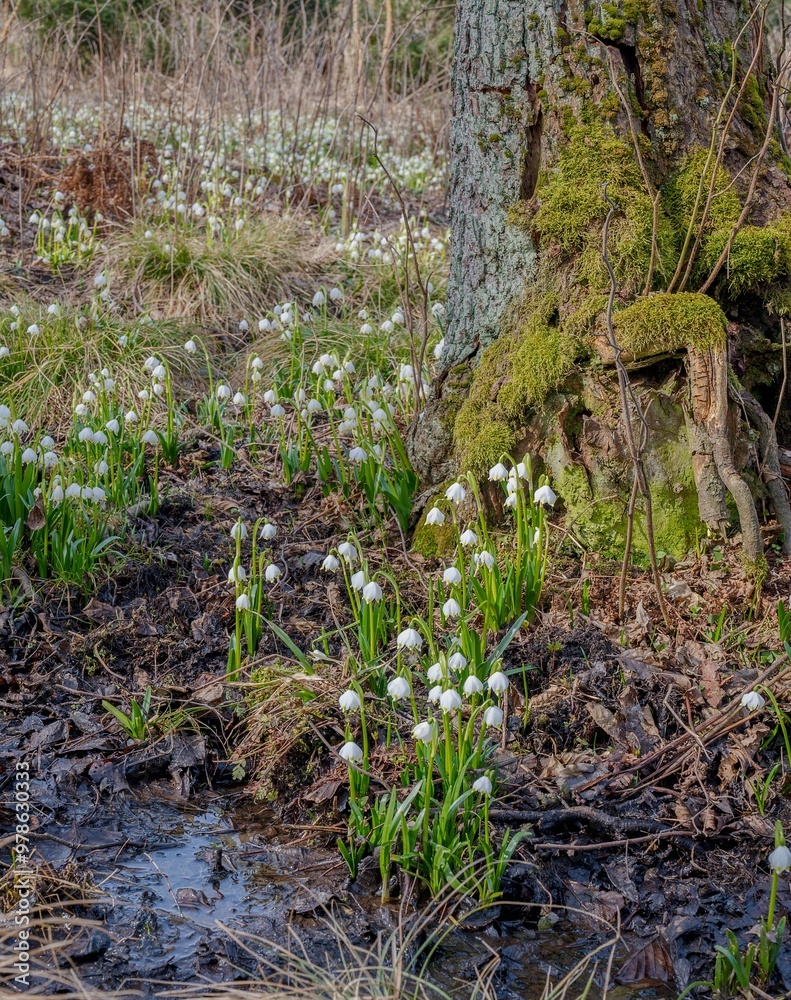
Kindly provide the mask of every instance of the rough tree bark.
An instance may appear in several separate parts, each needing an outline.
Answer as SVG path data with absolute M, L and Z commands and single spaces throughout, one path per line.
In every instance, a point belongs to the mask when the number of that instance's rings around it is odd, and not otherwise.
M 694 521 L 720 532 L 729 520 L 740 524 L 747 555 L 754 561 L 762 551 L 754 496 L 762 490 L 750 438 L 760 439 L 768 499 L 783 526 L 791 523 L 786 490 L 777 477 L 777 441 L 761 403 L 773 410 L 781 365 L 778 316 L 791 310 L 791 162 L 783 151 L 785 113 L 776 83 L 783 46 L 769 54 L 770 26 L 755 7 L 741 0 L 461 0 L 457 6 L 451 134 L 451 257 L 445 340 L 434 396 L 410 443 L 420 478 L 436 485 L 464 465 L 482 475 L 499 450 L 537 453 L 559 484 L 570 512 L 604 504 L 601 496 L 614 490 L 621 498 L 588 518 L 590 545 L 622 522 L 631 480 L 614 390 L 615 374 L 602 337 L 603 277 L 592 254 L 607 209 L 596 190 L 606 180 L 622 212 L 614 252 L 619 283 L 616 329 L 632 360 L 633 380 L 653 417 L 647 465 L 657 491 L 666 490 L 671 514 L 659 524 L 679 552 L 692 531 L 687 493 L 695 495 Z M 749 390 L 743 406 L 735 405 L 740 389 Z

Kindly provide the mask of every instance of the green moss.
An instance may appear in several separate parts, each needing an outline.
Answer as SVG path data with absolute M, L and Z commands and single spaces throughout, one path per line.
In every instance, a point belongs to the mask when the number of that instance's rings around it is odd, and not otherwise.
M 483 352 L 467 396 L 457 416 L 454 427 L 454 440 L 460 453 L 462 469 L 480 476 L 514 448 L 516 431 L 530 410 L 540 406 L 551 392 L 557 389 L 569 373 L 581 348 L 580 340 L 559 324 L 557 295 L 548 293 L 528 298 L 522 306 L 513 330 L 502 335 Z M 582 325 L 577 316 L 577 328 Z
M 768 117 L 763 94 L 757 78 L 753 73 L 746 78 L 740 111 L 744 119 L 753 131 L 763 136 L 768 126 Z
M 785 214 L 774 222 L 763 226 L 744 226 L 737 234 L 728 252 L 728 266 L 722 272 L 719 285 L 731 299 L 747 293 L 766 291 L 767 285 L 789 277 L 791 273 L 791 219 Z M 722 230 L 713 234 L 706 244 L 703 262 L 708 271 L 713 267 L 726 245 L 731 231 Z
M 565 525 L 592 551 L 607 559 L 616 559 L 622 554 L 625 541 L 625 514 L 626 504 L 621 498 L 596 499 L 585 469 L 581 466 L 567 466 L 558 477 L 557 491 L 565 510 Z
M 613 497 L 610 486 L 602 489 L 604 496 L 599 497 L 582 466 L 568 466 L 559 475 L 557 490 L 566 511 L 565 524 L 589 550 L 607 559 L 621 559 L 623 554 L 627 530 L 628 484 L 623 483 L 618 496 Z M 660 455 L 663 473 L 652 479 L 651 492 L 655 543 L 657 550 L 680 559 L 693 547 L 703 528 L 699 516 L 696 491 L 687 448 L 682 442 L 670 454 L 663 450 Z M 637 510 L 633 538 L 633 562 L 647 567 L 649 558 L 644 512 Z
M 428 558 L 440 558 L 453 551 L 456 543 L 456 536 L 454 524 L 449 517 L 443 525 L 429 525 L 425 523 L 428 512 L 435 506 L 434 500 L 443 496 L 445 487 L 449 484 L 445 484 L 438 489 L 435 498 L 428 502 L 424 511 L 413 533 L 411 551 Z
M 559 154 L 556 166 L 541 177 L 536 194 L 539 206 L 533 221 L 534 233 L 542 248 L 560 255 L 561 261 L 576 259 L 578 263 L 578 280 L 593 291 L 608 288 L 607 274 L 601 259 L 601 229 L 608 207 L 602 193 L 602 185 L 607 182 L 609 194 L 620 210 L 611 223 L 609 253 L 622 293 L 629 295 L 642 290 L 649 268 L 653 222 L 653 206 L 638 168 L 632 144 L 616 134 L 613 126 L 599 117 L 598 113 L 586 115 L 584 121 L 566 118 L 564 130 L 566 141 Z M 661 211 L 658 221 L 657 238 L 658 258 L 654 264 L 657 281 L 672 274 L 677 256 L 676 234 L 670 219 Z
M 709 296 L 698 293 L 656 293 L 640 299 L 615 314 L 614 323 L 616 336 L 621 346 L 629 353 L 637 357 L 679 350 L 690 347 L 702 348 L 714 345 L 724 346 L 726 339 L 726 319 L 719 305 Z

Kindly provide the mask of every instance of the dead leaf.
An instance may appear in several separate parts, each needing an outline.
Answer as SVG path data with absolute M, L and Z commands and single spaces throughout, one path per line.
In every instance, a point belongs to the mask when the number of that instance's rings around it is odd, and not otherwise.
M 633 952 L 627 957 L 621 969 L 616 975 L 617 982 L 626 983 L 638 983 L 646 981 L 660 982 L 665 983 L 671 980 L 673 965 L 668 951 L 661 937 L 657 937 Z
M 302 797 L 306 800 L 315 803 L 321 803 L 332 799 L 342 785 L 342 781 L 335 779 L 328 779 L 320 783 L 307 791 Z
M 122 620 L 124 616 L 122 609 L 113 606 L 92 598 L 83 610 L 83 613 L 88 619 L 97 624 L 109 624 L 109 623 Z
M 26 526 L 29 530 L 34 531 L 38 530 L 46 525 L 46 518 L 42 498 L 39 497 L 29 512 L 26 521 Z
M 585 707 L 588 713 L 596 725 L 601 729 L 616 742 L 621 741 L 621 736 L 615 714 L 599 702 L 587 702 Z

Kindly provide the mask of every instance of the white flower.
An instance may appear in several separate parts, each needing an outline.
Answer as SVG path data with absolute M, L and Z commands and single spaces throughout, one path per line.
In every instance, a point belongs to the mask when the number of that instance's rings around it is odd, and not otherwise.
M 387 689 L 390 696 L 394 701 L 399 701 L 408 698 L 410 694 L 410 686 L 404 677 L 397 677 L 388 683 Z
M 469 697 L 475 694 L 480 694 L 483 690 L 483 683 L 474 675 L 470 675 L 464 682 L 463 690 L 465 695 Z
M 64 493 L 67 498 L 79 498 L 81 494 L 81 486 L 77 483 L 71 483 Z
M 275 390 L 270 388 L 264 392 L 263 397 L 264 401 L 269 405 L 274 405 L 277 401 L 277 394 Z
M 37 454 L 32 448 L 28 448 L 23 451 L 21 458 L 24 464 L 30 464 L 37 461 Z
M 445 343 L 445 338 L 443 337 L 436 345 L 433 351 L 433 355 L 436 360 L 440 360 L 444 349 Z
M 105 428 L 112 433 L 118 433 L 120 429 L 120 425 L 118 420 L 114 418 L 106 421 Z
M 447 490 L 445 495 L 447 499 L 457 504 L 461 503 L 466 497 L 466 492 L 462 484 L 457 482 L 451 485 Z
M 484 550 L 475 556 L 476 565 L 482 565 L 490 570 L 494 566 L 495 560 L 494 556 L 486 550 Z
M 15 447 L 14 443 L 10 441 L 4 441 L 0 446 L 0 453 L 6 456 L 13 454 Z
M 466 667 L 468 662 L 466 658 L 462 653 L 457 651 L 450 656 L 448 660 L 448 668 L 455 671 L 461 671 Z
M 507 507 L 511 508 L 515 508 L 518 503 L 518 498 L 516 493 L 510 493 L 506 498 L 504 502 Z
M 362 595 L 365 600 L 370 603 L 380 600 L 382 597 L 382 590 L 379 584 L 374 581 L 371 581 L 363 587 Z
M 8 357 L 10 354 L 10 350 L 7 346 L 3 345 L 4 346 L 0 346 L 0 358 Z
M 534 496 L 534 502 L 543 504 L 554 505 L 557 497 L 553 490 L 547 485 L 543 485 L 536 490 Z
M 94 440 L 94 433 L 90 427 L 83 427 L 78 434 L 78 438 L 80 442 L 85 443 L 92 443 Z
M 483 775 L 474 782 L 472 786 L 473 790 L 484 795 L 491 795 L 492 791 L 492 782 L 487 776 Z
M 361 701 L 358 694 L 353 689 L 349 689 L 340 695 L 339 700 L 339 707 L 345 712 L 349 712 L 358 711 L 361 706 Z
M 323 409 L 322 405 L 317 399 L 313 398 L 308 401 L 307 406 L 307 412 L 317 412 Z
M 50 495 L 51 498 L 54 503 L 58 503 L 62 501 L 64 497 L 64 493 L 63 489 L 61 485 L 57 484 L 52 489 Z
M 333 287 L 329 292 L 329 296 L 330 300 L 336 302 L 342 300 L 343 296 L 343 293 L 341 289 L 337 287 Z
M 478 541 L 478 537 L 472 529 L 468 529 L 460 535 L 460 541 L 463 546 L 468 547 L 475 545 Z
M 325 304 L 326 298 L 324 293 L 321 289 L 314 294 L 312 300 L 312 304 L 315 308 L 319 308 Z
M 232 583 L 239 583 L 246 579 L 247 573 L 242 565 L 232 566 L 232 567 L 228 575 L 228 581 Z
M 348 542 L 342 542 L 338 547 L 338 552 L 348 563 L 352 563 L 356 561 L 358 557 L 357 549 L 353 544 L 347 541 Z
M 508 471 L 503 463 L 498 463 L 489 469 L 488 477 L 490 481 L 504 481 L 508 479 Z
M 443 582 L 450 584 L 457 584 L 461 582 L 462 576 L 459 570 L 454 566 L 450 566 L 445 569 L 443 575 Z
M 146 401 L 150 398 L 150 394 L 147 389 L 143 388 L 138 393 L 138 398 L 142 401 Z
M 164 379 L 166 377 L 167 371 L 164 365 L 160 364 L 155 368 L 151 374 L 153 378 L 160 380 Z
M 442 525 L 445 521 L 445 516 L 439 507 L 433 507 L 428 513 L 426 517 L 426 524 L 431 525 Z
M 232 403 L 237 406 L 241 406 L 245 404 L 246 398 L 244 394 L 239 390 L 233 397 Z
M 351 462 L 360 463 L 366 461 L 369 457 L 364 448 L 360 447 L 355 447 L 349 451 L 349 458 Z
M 270 407 L 270 416 L 277 418 L 282 418 L 285 414 L 285 409 L 280 403 L 276 403 Z
M 101 445 L 106 445 L 108 440 L 105 433 L 101 430 L 96 430 L 93 435 L 93 443 Z
M 495 671 L 488 679 L 488 686 L 489 690 L 498 693 L 502 693 L 508 690 L 509 684 L 508 678 L 506 676 L 502 671 Z
M 362 591 L 366 584 L 366 575 L 364 571 L 360 570 L 353 574 L 350 581 L 351 585 L 354 590 Z
M 328 572 L 333 572 L 337 570 L 340 564 L 339 560 L 333 554 L 328 554 L 325 558 L 322 564 L 322 569 Z
M 343 367 L 345 372 L 350 375 L 355 373 L 355 367 L 354 363 L 350 360 L 344 362 Z
M 53 449 L 55 446 L 55 441 L 50 435 L 46 435 L 41 438 L 39 443 L 42 448 L 47 449 Z
M 503 712 L 498 706 L 491 706 L 485 710 L 483 720 L 486 725 L 492 727 L 501 727 L 503 720 Z
M 17 418 L 12 422 L 11 429 L 16 435 L 21 436 L 27 433 L 29 429 L 25 421 L 21 418 Z
M 525 462 L 519 462 L 516 467 L 516 472 L 519 478 L 528 479 L 528 470 Z
M 436 731 L 436 724 L 432 721 L 425 721 L 417 724 L 414 728 L 412 732 L 413 737 L 425 744 L 431 743 L 434 738 Z
M 143 434 L 141 439 L 144 444 L 155 446 L 159 444 L 159 438 L 157 434 L 154 430 L 149 430 Z
M 32 336 L 36 336 L 40 334 L 40 329 L 38 325 L 34 323 L 28 326 L 27 331 L 28 335 Z
M 281 569 L 275 564 L 269 564 L 265 570 L 265 577 L 267 581 L 271 583 L 276 581 L 281 575 Z
M 363 750 L 355 743 L 351 741 L 345 743 L 339 751 L 339 756 L 346 761 L 357 761 L 363 759 Z
M 155 356 L 150 356 L 144 363 L 144 369 L 151 372 L 160 364 L 159 360 Z
M 399 633 L 396 640 L 398 648 L 408 648 L 421 649 L 423 645 L 423 640 L 420 634 L 414 628 L 408 628 Z
M 198 350 L 196 342 L 190 338 L 184 345 L 184 350 L 189 354 L 195 354 Z
M 246 594 L 241 594 L 236 600 L 235 605 L 237 610 L 242 611 L 250 610 L 251 605 L 250 597 Z
M 768 860 L 771 869 L 779 873 L 787 870 L 791 868 L 791 849 L 784 845 L 775 848 L 770 854 Z
M 443 692 L 439 700 L 440 706 L 445 713 L 458 710 L 462 704 L 462 699 L 456 690 L 452 688 Z
M 438 684 L 430 689 L 428 695 L 428 701 L 433 704 L 438 704 L 442 694 L 442 686 Z
M 237 521 L 232 527 L 230 532 L 231 536 L 234 540 L 241 541 L 247 538 L 248 532 L 246 527 L 242 521 Z
M 51 468 L 58 464 L 58 457 L 56 453 L 52 451 L 48 451 L 43 454 L 43 460 L 45 468 Z
M 460 606 L 456 600 L 450 597 L 444 604 L 442 609 L 443 613 L 446 617 L 457 617 L 461 614 L 461 610 Z
M 427 678 L 430 682 L 435 683 L 442 680 L 443 674 L 442 663 L 436 662 L 429 667 L 427 673 Z
M 741 699 L 741 705 L 751 711 L 756 711 L 762 709 L 766 703 L 761 694 L 756 691 L 751 691 L 744 694 Z
M 216 394 L 218 399 L 227 399 L 231 398 L 232 392 L 230 387 L 224 384 L 222 384 L 217 387 Z
M 92 390 L 88 390 L 83 393 L 82 400 L 84 403 L 89 404 L 93 403 L 97 400 L 95 395 Z
M 129 410 L 125 415 L 124 419 L 126 423 L 132 424 L 138 421 L 138 417 L 137 412 L 133 410 Z
M 277 535 L 277 526 L 271 523 L 266 523 L 261 527 L 260 536 L 265 540 L 273 540 Z
M 263 369 L 263 363 L 259 356 L 255 356 L 250 363 L 251 368 L 255 370 L 259 370 Z

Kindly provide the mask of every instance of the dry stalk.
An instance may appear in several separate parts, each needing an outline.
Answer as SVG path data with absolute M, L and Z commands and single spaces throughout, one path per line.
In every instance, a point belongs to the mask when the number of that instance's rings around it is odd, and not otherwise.
M 661 587 L 654 540 L 652 500 L 642 457 L 647 440 L 648 428 L 644 413 L 631 387 L 630 381 L 621 357 L 622 349 L 616 339 L 613 322 L 613 309 L 617 286 L 617 280 L 608 255 L 608 239 L 610 222 L 617 208 L 603 184 L 603 195 L 609 206 L 602 233 L 602 259 L 610 278 L 610 289 L 606 313 L 606 325 L 608 341 L 614 357 L 618 378 L 622 412 L 626 430 L 627 443 L 633 466 L 636 485 L 643 498 L 646 523 L 646 530 L 654 587 L 661 612 L 666 626 L 671 627 Z M 630 545 L 625 548 L 623 565 L 628 566 L 632 539 L 635 504 L 630 501 L 627 535 Z M 639 443 L 636 438 L 632 421 L 632 407 L 641 426 Z M 625 573 L 622 567 L 622 581 L 625 581 Z M 633 488 L 633 495 L 636 502 L 636 493 Z M 619 594 L 619 605 L 622 598 Z

